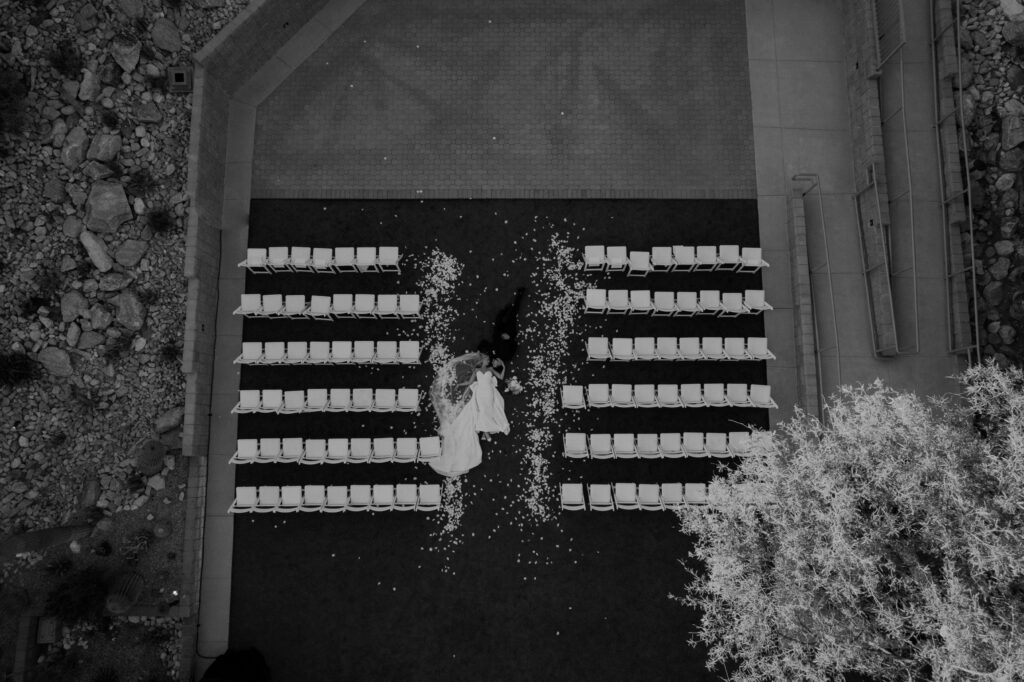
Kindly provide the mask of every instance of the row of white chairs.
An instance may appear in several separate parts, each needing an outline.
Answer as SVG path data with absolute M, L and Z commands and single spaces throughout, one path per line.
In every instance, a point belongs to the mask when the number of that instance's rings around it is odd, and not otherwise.
M 425 462 L 438 458 L 441 453 L 441 439 L 437 436 L 422 437 L 399 437 L 304 439 L 300 437 L 245 439 L 237 439 L 237 448 L 229 462 L 234 464 L 267 463 L 294 463 L 310 465 L 345 463 L 413 463 L 419 461 Z
M 299 272 L 334 273 L 357 272 L 367 273 L 374 272 L 401 272 L 399 264 L 402 256 L 396 246 L 366 247 L 311 248 L 306 246 L 280 246 L 264 248 L 247 248 L 246 259 L 237 265 L 257 274 L 270 274 L 276 272 Z
M 304 390 L 260 389 L 239 390 L 240 400 L 230 412 L 239 414 L 252 413 L 267 413 L 286 414 L 328 412 L 415 412 L 419 410 L 420 391 L 415 388 L 330 388 L 313 388 Z
M 330 295 L 312 295 L 307 303 L 305 295 L 255 294 L 241 294 L 240 306 L 232 314 L 248 317 L 295 318 L 310 318 L 330 321 L 339 318 L 411 319 L 420 317 L 420 298 L 418 294 L 358 294 L 342 293 Z
M 391 341 L 338 341 L 242 342 L 242 353 L 234 360 L 234 364 L 264 364 L 268 365 L 287 364 L 420 364 L 420 342 L 415 340 Z
M 769 265 L 762 257 L 762 250 L 758 247 L 740 247 L 736 245 L 714 245 L 692 246 L 685 245 L 655 246 L 649 251 L 630 251 L 624 246 L 586 245 L 584 249 L 584 271 L 626 271 L 628 276 L 645 276 L 651 272 L 671 272 L 732 271 L 744 273 L 754 273 Z
M 585 498 L 583 483 L 562 483 L 561 488 L 561 509 L 569 511 L 578 511 L 588 509 L 592 511 L 635 510 L 661 511 L 666 510 L 677 510 L 687 505 L 703 505 L 708 503 L 707 486 L 703 483 L 668 483 L 656 484 L 616 483 L 588 484 Z
M 775 355 L 767 348 L 767 337 L 656 337 L 617 338 L 597 337 L 588 337 L 586 346 L 588 361 L 644 361 L 665 360 L 669 361 L 740 360 L 775 360 Z
M 347 511 L 435 511 L 441 507 L 441 493 L 439 484 L 411 484 L 378 484 L 334 485 L 242 486 L 236 487 L 236 497 L 228 510 L 231 514 L 254 512 L 260 513 L 319 512 L 333 513 Z
M 688 317 L 696 315 L 713 315 L 719 317 L 732 317 L 744 314 L 757 314 L 774 308 L 764 300 L 764 290 L 746 290 L 742 292 L 721 292 L 717 290 L 683 291 L 656 291 L 636 290 L 587 288 L 585 296 L 585 312 L 589 314 L 620 315 L 643 315 Z
M 607 384 L 588 384 L 584 398 L 584 385 L 563 385 L 562 390 L 562 408 L 573 409 L 616 407 L 623 408 L 736 407 L 778 408 L 771 396 L 770 386 L 759 384 L 731 383 L 727 384 L 715 383 L 686 383 L 680 384 Z
M 576 432 L 565 433 L 563 438 L 564 446 L 563 455 L 571 458 L 613 459 L 705 457 L 711 456 L 724 458 L 744 456 L 749 453 L 751 445 L 750 433 L 745 431 L 732 432 L 636 433 L 598 433 L 588 434 Z

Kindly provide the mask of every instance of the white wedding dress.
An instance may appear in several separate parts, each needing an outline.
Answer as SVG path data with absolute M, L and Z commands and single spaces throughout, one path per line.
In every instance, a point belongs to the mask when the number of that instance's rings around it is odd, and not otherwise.
M 470 388 L 471 396 L 457 417 L 451 422 L 442 424 L 439 430 L 442 440 L 442 452 L 440 457 L 431 462 L 431 466 L 437 473 L 447 476 L 457 476 L 467 472 L 481 463 L 482 453 L 478 432 L 509 434 L 509 425 L 504 412 L 504 401 L 497 387 L 497 380 L 490 372 L 477 372 L 475 381 Z

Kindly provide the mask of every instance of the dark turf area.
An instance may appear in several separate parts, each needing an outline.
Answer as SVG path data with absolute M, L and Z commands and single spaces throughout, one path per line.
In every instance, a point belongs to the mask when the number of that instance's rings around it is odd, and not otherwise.
M 260 647 L 280 680 L 395 679 L 713 679 L 703 666 L 703 652 L 686 644 L 695 616 L 666 597 L 683 590 L 687 575 L 678 562 L 689 549 L 670 512 L 563 513 L 547 524 L 527 518 L 512 492 L 524 477 L 522 425 L 527 395 L 505 397 L 512 434 L 484 447 L 483 464 L 463 478 L 464 514 L 455 533 L 440 533 L 441 514 L 246 515 L 236 519 L 232 587 L 231 645 Z M 305 244 L 315 246 L 398 244 L 406 254 L 403 275 L 248 275 L 246 291 L 256 293 L 414 292 L 422 275 L 417 260 L 435 245 L 465 263 L 454 352 L 473 350 L 517 285 L 529 285 L 553 230 L 580 248 L 587 243 L 624 244 L 634 249 L 673 243 L 758 245 L 755 201 L 263 201 L 252 203 L 250 246 Z M 584 345 L 586 336 L 763 336 L 763 319 L 750 316 L 730 319 L 585 316 L 580 320 L 565 383 L 765 382 L 765 363 L 586 363 Z M 608 410 L 560 411 L 556 431 L 730 431 L 740 423 L 767 427 L 767 411 L 734 409 Z M 421 414 L 239 415 L 239 437 L 286 436 L 431 435 L 435 424 L 425 397 Z M 430 386 L 431 369 L 423 367 L 242 367 L 241 388 Z M 236 468 L 238 485 L 427 482 L 442 480 L 423 464 L 320 465 L 250 465 Z M 709 480 L 716 460 L 567 461 L 552 448 L 549 467 L 552 505 L 560 482 L 652 482 Z M 418 321 L 287 321 L 246 319 L 245 340 L 420 339 Z M 760 287 L 760 275 L 673 273 L 636 278 L 591 275 L 590 281 L 605 288 L 741 290 Z M 536 321 L 536 296 L 527 295 L 523 322 Z M 536 351 L 526 337 L 515 369 L 523 376 L 524 359 Z

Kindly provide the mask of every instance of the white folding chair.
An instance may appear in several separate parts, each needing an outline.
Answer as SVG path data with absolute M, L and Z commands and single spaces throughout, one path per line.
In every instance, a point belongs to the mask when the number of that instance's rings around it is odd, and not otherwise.
M 628 254 L 627 247 L 623 246 L 608 246 L 606 249 L 606 268 L 609 272 L 626 270 L 628 261 Z
M 396 411 L 397 399 L 397 390 L 393 388 L 375 388 L 374 400 L 372 408 L 372 412 L 392 412 Z
M 751 407 L 752 405 L 749 397 L 747 384 L 743 383 L 729 383 L 726 387 L 726 399 L 730 406 L 735 407 Z
M 635 483 L 628 483 L 616 482 L 614 485 L 614 497 L 616 509 L 623 510 L 637 510 L 639 507 L 637 496 L 637 488 Z
M 238 264 L 238 267 L 244 267 L 254 274 L 272 274 L 267 262 L 267 249 L 263 248 L 248 248 L 247 251 L 246 259 Z
M 255 511 L 258 497 L 257 494 L 257 488 L 253 486 L 240 486 L 236 488 L 236 494 L 234 499 L 228 510 L 229 514 L 246 513 Z
M 727 441 L 727 434 L 722 432 L 707 432 L 705 435 L 705 451 L 708 456 L 721 458 L 728 457 L 729 453 Z
M 355 247 L 336 247 L 334 250 L 334 258 L 333 265 L 335 270 L 340 273 L 349 272 L 357 272 L 355 251 Z
M 606 263 L 605 254 L 605 249 L 603 245 L 586 245 L 584 248 L 584 271 L 604 271 Z
M 283 513 L 299 512 L 303 499 L 303 487 L 299 485 L 288 485 L 280 487 L 280 498 L 276 512 Z
M 725 386 L 721 383 L 707 383 L 703 385 L 703 397 L 705 404 L 709 407 L 728 407 L 729 404 L 725 397 Z
M 380 271 L 378 263 L 376 247 L 368 246 L 356 247 L 356 267 L 358 271 L 363 273 L 376 272 Z
M 746 360 L 751 358 L 746 349 L 746 340 L 742 337 L 725 337 L 723 351 L 727 360 Z
M 701 388 L 701 384 L 697 383 L 685 383 L 680 385 L 680 398 L 684 407 L 690 408 L 697 407 L 705 407 L 707 406 L 702 396 Z
M 253 463 L 256 459 L 259 450 L 257 439 L 237 439 L 236 450 L 230 458 L 229 463 L 236 464 L 244 464 Z
M 349 438 L 349 452 L 347 461 L 350 463 L 368 463 L 372 455 L 372 442 L 371 438 L 362 437 L 360 438 Z
M 656 398 L 659 406 L 663 408 L 678 408 L 682 406 L 679 394 L 679 386 L 676 384 L 657 384 Z
M 648 315 L 652 313 L 653 309 L 650 290 L 631 290 L 629 293 L 629 315 Z
M 587 444 L 587 436 L 583 433 L 574 432 L 564 433 L 563 440 L 564 446 L 563 455 L 570 458 L 585 458 L 589 456 L 589 452 Z
M 705 483 L 686 483 L 684 486 L 684 503 L 688 505 L 700 505 L 707 504 L 707 488 Z
M 773 360 L 777 357 L 768 349 L 766 337 L 749 337 L 747 340 L 747 354 L 751 359 L 760 360 Z
M 633 347 L 633 339 L 629 338 L 613 338 L 611 345 L 611 359 L 615 361 L 631 361 L 636 359 Z
M 306 406 L 304 411 L 312 413 L 326 411 L 329 404 L 329 391 L 325 388 L 311 388 L 306 390 Z
M 304 390 L 290 390 L 283 393 L 283 405 L 276 411 L 280 414 L 296 414 L 304 412 L 306 407 L 306 398 Z
M 654 272 L 667 272 L 672 270 L 674 266 L 674 262 L 672 256 L 672 248 L 669 246 L 654 246 L 651 250 L 651 270 Z
M 398 315 L 402 318 L 418 318 L 420 315 L 420 296 L 417 294 L 400 294 L 399 299 Z
M 270 317 L 283 317 L 285 308 L 284 297 L 280 294 L 266 294 L 262 296 L 261 311 L 259 316 Z
M 349 498 L 346 510 L 356 512 L 369 510 L 373 501 L 372 490 L 372 485 L 358 484 L 349 486 Z
M 398 342 L 393 340 L 381 340 L 376 343 L 376 349 L 375 356 L 377 364 L 397 364 L 399 360 Z
M 697 272 L 704 271 L 714 271 L 717 267 L 717 250 L 716 246 L 710 245 L 703 245 L 701 246 L 696 246 L 696 260 L 693 271 Z
M 588 384 L 587 389 L 587 405 L 592 408 L 602 408 L 611 406 L 610 390 L 608 384 Z
M 421 461 L 429 461 L 437 458 L 441 455 L 442 446 L 440 437 L 436 436 L 431 436 L 427 437 L 420 437 L 419 442 L 419 452 L 418 459 Z
M 695 246 L 673 245 L 672 250 L 673 261 L 674 263 L 673 271 L 689 272 L 692 271 L 696 263 Z
M 612 496 L 612 486 L 609 484 L 589 484 L 589 507 L 591 511 L 613 511 L 615 507 Z
M 280 487 L 271 485 L 258 486 L 257 496 L 257 500 L 253 510 L 258 513 L 277 512 L 280 501 Z
M 660 488 L 658 484 L 639 484 L 637 487 L 637 497 L 640 510 L 655 511 L 660 511 L 664 510 L 664 506 L 661 500 L 660 492 Z
M 352 341 L 335 340 L 331 342 L 330 349 L 330 359 L 332 364 L 347 364 L 353 362 L 354 356 L 354 349 Z
M 271 437 L 269 438 L 259 438 L 259 450 L 256 461 L 258 463 L 275 463 L 280 460 L 282 453 L 282 439 Z
M 348 487 L 344 485 L 330 485 L 326 487 L 326 497 L 325 502 L 321 511 L 329 513 L 336 513 L 346 511 L 348 506 Z
M 309 344 L 309 363 L 321 365 L 331 363 L 331 343 L 328 341 L 311 341 Z
M 303 341 L 289 341 L 286 345 L 285 363 L 290 364 L 305 364 L 309 359 L 309 351 L 307 342 Z
M 706 457 L 706 452 L 704 442 L 704 433 L 700 432 L 684 432 L 682 439 L 682 446 L 684 454 L 689 457 Z
M 299 463 L 309 465 L 318 465 L 322 464 L 326 461 L 327 453 L 327 439 L 307 439 L 305 443 L 304 453 Z
M 420 358 L 421 352 L 419 340 L 403 340 L 398 342 L 398 359 L 401 364 L 408 364 L 413 365 L 420 364 Z
M 685 454 L 681 442 L 681 434 L 678 432 L 666 432 L 659 434 L 659 451 L 662 457 L 672 459 L 681 457 Z
M 722 309 L 719 290 L 701 290 L 699 293 L 699 303 L 700 311 L 696 314 L 703 315 L 717 315 Z
M 724 318 L 733 317 L 750 312 L 743 303 L 743 295 L 738 292 L 726 292 L 721 294 L 721 309 L 718 316 Z
M 624 315 L 628 313 L 630 308 L 630 291 L 623 289 L 612 289 L 607 292 L 608 297 L 607 301 L 606 314 L 611 315 Z
M 333 318 L 331 297 L 322 295 L 311 295 L 310 302 L 307 314 L 311 318 L 320 320 L 331 321 Z
M 347 462 L 349 453 L 349 438 L 331 438 L 327 440 L 327 451 L 325 459 L 325 463 L 340 463 Z
M 260 408 L 256 411 L 263 413 L 280 413 L 283 407 L 283 390 L 279 389 L 263 389 L 262 392 Z
M 741 264 L 740 250 L 738 245 L 719 245 L 717 257 L 717 270 L 722 271 L 735 271 Z
M 653 295 L 652 316 L 672 316 L 676 314 L 676 296 L 675 292 L 669 291 L 655 291 Z
M 348 388 L 331 388 L 329 392 L 329 400 L 328 405 L 325 411 L 330 412 L 345 412 L 351 410 L 352 398 L 352 391 Z
M 661 500 L 666 509 L 679 510 L 684 503 L 683 492 L 683 487 L 681 483 L 661 483 Z
M 247 294 L 243 293 L 240 298 L 240 306 L 233 311 L 233 315 L 252 316 L 262 316 L 262 296 L 259 294 Z
M 323 273 L 335 273 L 334 262 L 334 258 L 333 249 L 318 247 L 313 249 L 312 256 L 312 268 L 314 272 Z
M 745 290 L 744 295 L 744 305 L 748 308 L 751 313 L 756 314 L 775 309 L 765 301 L 764 290 Z
M 305 485 L 302 494 L 302 501 L 299 507 L 300 511 L 309 512 L 321 512 L 326 504 L 326 487 L 323 485 Z
M 612 442 L 612 435 L 608 433 L 597 433 L 589 435 L 589 450 L 591 459 L 609 459 L 614 457 Z
M 678 341 L 677 337 L 658 337 L 656 340 L 656 355 L 659 360 L 671 361 L 680 360 Z
M 352 362 L 356 364 L 368 364 L 374 362 L 376 347 L 374 341 L 364 340 L 358 340 L 353 342 L 353 349 Z
M 291 271 L 289 256 L 289 248 L 285 246 L 280 246 L 276 247 L 269 247 L 268 252 L 267 261 L 268 267 L 277 272 Z
M 751 437 L 749 432 L 743 431 L 738 432 L 728 432 L 728 449 L 731 455 L 735 457 L 745 456 L 750 453 L 751 445 Z
M 637 408 L 651 408 L 660 407 L 656 394 L 655 384 L 637 384 L 633 387 L 634 401 Z
M 354 299 L 353 314 L 358 318 L 376 317 L 376 296 L 373 294 L 355 294 Z
M 763 260 L 762 255 L 762 249 L 759 247 L 743 247 L 741 250 L 741 264 L 737 270 L 742 273 L 752 273 L 756 272 L 762 268 L 768 267 L 768 263 Z
M 290 318 L 294 318 L 305 317 L 308 310 L 305 295 L 299 294 L 291 294 L 285 296 L 285 301 L 283 315 Z
M 440 485 L 436 484 L 419 484 L 419 491 L 416 509 L 418 511 L 434 511 L 440 508 L 441 504 L 441 492 Z
M 349 318 L 354 317 L 354 298 L 353 294 L 336 293 L 332 295 L 331 314 L 334 318 Z
M 583 387 L 574 385 L 566 385 L 562 387 L 562 407 L 568 409 L 582 409 L 586 407 L 583 396 Z
M 706 359 L 701 349 L 701 341 L 699 337 L 680 337 L 678 340 L 678 354 L 680 359 L 686 361 L 700 361 Z
M 697 292 L 691 291 L 680 291 L 676 293 L 676 311 L 675 316 L 686 317 L 691 317 L 700 313 L 702 309 L 698 300 Z
M 391 463 L 395 457 L 395 445 L 394 438 L 390 437 L 375 437 L 372 441 L 371 463 Z
M 657 433 L 638 433 L 636 436 L 636 449 L 637 455 L 641 458 L 656 458 L 660 457 Z
M 723 344 L 722 337 L 701 337 L 701 352 L 705 360 L 722 360 L 726 359 L 722 344 Z
M 399 437 L 395 439 L 395 453 L 394 462 L 401 463 L 415 462 L 418 454 L 418 439 L 415 437 Z
M 233 361 L 233 364 L 260 364 L 263 358 L 263 346 L 262 342 L 242 342 L 242 353 Z
M 417 501 L 417 484 L 404 483 L 395 485 L 394 502 L 393 511 L 411 511 L 415 510 Z
M 381 294 L 377 296 L 375 314 L 379 319 L 396 319 L 400 318 L 399 311 L 399 296 L 396 294 Z
M 587 288 L 585 296 L 585 313 L 592 314 L 605 314 L 607 311 L 607 293 L 605 289 Z
M 419 410 L 420 391 L 415 388 L 399 388 L 397 392 L 397 398 L 395 410 L 401 412 L 415 412 Z
M 634 340 L 634 351 L 635 359 L 641 361 L 648 361 L 657 360 L 658 356 L 655 347 L 655 337 L 636 337 Z
M 362 412 L 369 411 L 373 408 L 374 392 L 373 388 L 356 388 L 352 390 L 352 402 L 349 410 L 355 412 Z
M 629 256 L 627 272 L 627 276 L 632 277 L 646 277 L 651 271 L 651 255 L 649 251 L 630 251 Z
M 632 459 L 637 457 L 635 438 L 634 433 L 614 433 L 612 438 L 613 448 L 613 453 L 616 458 Z
M 231 413 L 238 414 L 258 412 L 261 405 L 261 390 L 244 389 L 239 391 L 239 402 L 231 409 Z
M 293 246 L 290 250 L 290 265 L 293 271 L 300 272 L 309 272 L 313 271 L 312 251 L 310 247 L 302 246 Z
M 633 398 L 633 386 L 630 384 L 611 384 L 611 404 L 613 407 L 628 408 L 635 408 L 636 404 Z
M 286 349 L 287 347 L 285 342 L 270 341 L 264 344 L 263 363 L 269 365 L 284 364 L 286 361 Z
M 587 342 L 587 359 L 593 361 L 608 361 L 611 357 L 611 353 L 609 347 L 609 342 L 607 337 L 588 337 Z
M 771 391 L 769 385 L 751 384 L 750 387 L 749 397 L 753 407 L 764 408 L 777 408 L 778 406 L 775 401 L 771 398 Z
M 401 273 L 400 265 L 401 255 L 397 246 L 381 246 L 378 250 L 378 265 L 381 272 Z
M 560 497 L 561 509 L 568 511 L 576 511 L 585 510 L 584 494 L 582 483 L 563 483 L 561 486 L 561 495 Z

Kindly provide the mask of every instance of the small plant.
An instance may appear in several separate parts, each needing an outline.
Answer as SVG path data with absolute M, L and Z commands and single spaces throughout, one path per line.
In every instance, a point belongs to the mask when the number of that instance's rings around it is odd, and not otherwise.
M 114 361 L 124 356 L 132 348 L 132 339 L 125 335 L 110 339 L 107 343 L 105 348 L 102 354 L 104 359 L 108 361 Z
M 173 228 L 175 223 L 173 215 L 168 208 L 164 207 L 155 210 L 149 213 L 148 224 L 153 232 L 159 234 L 167 233 Z
M 113 551 L 113 549 L 109 541 L 104 540 L 97 545 L 93 549 L 93 554 L 97 556 L 104 557 L 111 555 Z
M 49 615 L 55 616 L 66 624 L 72 624 L 84 621 L 94 622 L 99 620 L 102 614 L 107 593 L 108 585 L 104 575 L 97 567 L 87 567 L 69 574 L 62 581 L 47 597 L 45 612 Z
M 25 97 L 28 92 L 24 77 L 16 71 L 2 70 L 0 74 L 0 133 L 18 133 L 22 130 L 24 123 Z
M 21 317 L 28 318 L 34 316 L 39 308 L 45 306 L 50 303 L 50 298 L 39 296 L 28 296 L 22 303 L 20 310 Z
M 0 355 L 0 386 L 11 386 L 26 382 L 34 378 L 36 371 L 36 364 L 26 353 L 9 353 Z
M 112 131 L 117 130 L 120 124 L 120 118 L 117 113 L 110 109 L 103 109 L 100 115 L 100 121 L 106 128 Z
M 59 432 L 50 436 L 47 440 L 47 447 L 55 449 L 60 447 L 66 443 L 68 439 L 67 433 Z
M 117 669 L 110 667 L 105 667 L 98 670 L 91 679 L 91 682 L 120 682 L 120 674 Z
M 132 173 L 128 182 L 125 188 L 131 195 L 138 197 L 144 197 L 153 191 L 159 188 L 160 184 L 158 180 L 154 178 L 148 169 L 142 168 Z
M 100 401 L 98 394 L 91 388 L 72 384 L 71 389 L 71 397 L 82 406 L 88 409 L 97 409 Z
M 137 291 L 137 299 L 147 307 L 154 305 L 159 301 L 160 295 L 158 291 L 151 289 L 145 289 Z
M 160 74 L 162 75 L 151 76 L 147 78 L 148 84 L 150 89 L 158 92 L 167 93 L 167 76 Z
M 62 283 L 61 275 L 53 267 L 44 267 L 39 270 L 34 279 L 34 283 L 40 296 L 45 298 L 48 302 L 57 300 L 57 295 Z
M 159 356 L 162 361 L 168 364 L 175 364 L 181 361 L 182 347 L 178 342 L 166 342 L 160 347 Z
M 119 551 L 127 564 L 131 565 L 136 565 L 155 539 L 155 535 L 148 529 L 141 529 L 134 534 L 123 541 Z
M 64 577 L 70 574 L 74 566 L 73 561 L 67 557 L 51 560 L 46 566 L 46 572 L 57 577 Z
M 83 60 L 77 48 L 72 41 L 67 38 L 58 42 L 48 56 L 51 66 L 67 79 L 77 79 L 83 67 Z

